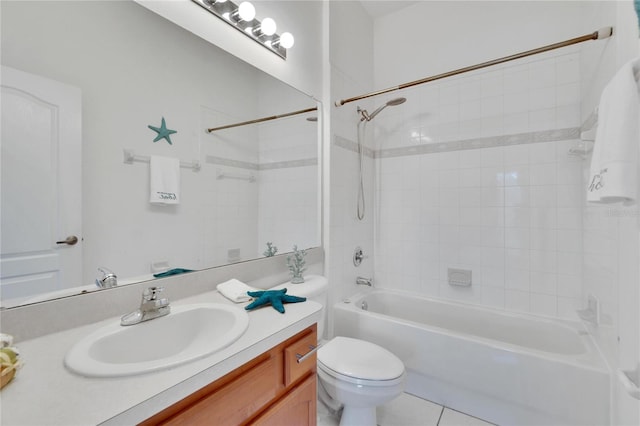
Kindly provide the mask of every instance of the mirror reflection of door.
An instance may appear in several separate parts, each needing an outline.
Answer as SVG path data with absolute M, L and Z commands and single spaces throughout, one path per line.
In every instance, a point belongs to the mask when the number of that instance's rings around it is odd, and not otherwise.
M 79 88 L 3 66 L 1 77 L 1 226 L 0 289 L 3 301 L 11 299 L 27 300 L 39 292 L 63 289 L 66 283 L 79 283 L 82 275 L 81 184 L 81 92 Z M 78 241 L 73 244 L 74 236 Z

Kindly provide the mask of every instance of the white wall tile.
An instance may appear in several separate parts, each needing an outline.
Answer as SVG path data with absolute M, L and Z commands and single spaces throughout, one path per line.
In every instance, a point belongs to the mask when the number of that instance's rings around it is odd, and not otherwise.
M 529 312 L 530 308 L 530 293 L 527 291 L 523 291 L 511 289 L 507 289 L 505 292 L 505 308 L 510 311 Z
M 550 295 L 555 297 L 558 293 L 558 275 L 552 272 L 538 271 L 531 271 L 530 276 L 530 290 L 534 293 Z
M 480 207 L 482 204 L 482 192 L 477 188 L 473 188 L 461 187 L 459 190 L 459 203 L 460 207 Z
M 505 273 L 505 285 L 506 289 L 511 290 L 516 290 L 526 292 L 530 292 L 530 275 L 528 269 L 522 269 L 506 268 Z
M 505 166 L 504 170 L 505 186 L 518 186 L 529 185 L 530 181 L 530 174 L 528 165 L 515 165 L 513 166 Z
M 504 268 L 493 267 L 483 266 L 481 270 L 482 270 L 483 284 L 498 289 L 496 288 L 504 289 L 505 285 L 505 272 Z
M 571 317 L 571 308 L 580 297 L 581 282 L 580 257 L 583 253 L 582 220 L 583 187 L 581 182 L 583 162 L 566 154 L 576 141 L 552 141 L 380 159 L 380 227 L 378 237 L 385 253 L 404 244 L 420 244 L 419 250 L 425 251 L 418 262 L 420 266 L 403 268 L 401 258 L 384 265 L 384 273 L 402 273 L 400 286 L 429 294 L 510 310 L 532 312 L 542 315 Z M 410 115 L 422 116 L 410 124 L 395 123 L 413 129 L 406 138 L 420 144 L 462 139 L 470 144 L 482 138 L 580 126 L 580 86 L 579 53 L 569 53 L 544 57 L 482 73 L 478 73 L 407 91 L 414 105 Z M 447 267 L 457 266 L 474 269 L 474 288 L 470 290 L 451 289 L 446 282 Z M 380 149 L 398 146 L 403 142 L 377 140 Z M 605 220 L 601 217 L 588 219 L 605 227 Z
M 545 109 L 531 110 L 529 113 L 529 127 L 530 131 L 539 131 L 550 130 L 556 127 L 556 108 L 547 108 Z
M 461 103 L 465 103 L 474 101 L 478 100 L 482 97 L 481 88 L 482 84 L 480 78 L 476 77 L 470 77 L 462 80 L 459 84 L 459 95 Z
M 557 161 L 556 154 L 556 146 L 557 142 L 545 142 L 541 143 L 537 143 L 529 145 L 530 155 L 530 164 L 549 163 L 553 163 Z
M 529 98 L 528 110 L 542 110 L 546 109 L 555 108 L 556 104 L 556 87 L 544 87 L 531 91 Z
M 481 94 L 482 98 L 494 97 L 502 94 L 503 90 L 503 85 L 502 70 L 492 72 L 488 72 L 482 75 L 481 80 Z
M 482 167 L 482 187 L 497 187 L 504 186 L 504 168 L 497 166 L 492 167 Z M 484 162 L 484 156 L 483 159 Z
M 530 103 L 528 90 L 523 92 L 505 93 L 503 100 L 503 109 L 505 114 L 512 114 L 517 113 L 528 112 Z
M 504 309 L 505 305 L 505 293 L 504 288 L 488 286 L 483 283 L 481 300 L 483 305 L 491 307 L 500 309 Z
M 509 227 L 504 229 L 505 237 L 505 247 L 507 248 L 530 249 L 530 228 L 526 227 L 518 228 Z
M 550 316 L 555 317 L 557 313 L 557 299 L 555 296 L 540 294 L 532 293 L 530 301 L 530 312 L 539 315 Z
M 528 78 L 530 89 L 536 89 L 555 86 L 556 82 L 556 71 L 555 62 L 552 58 L 547 60 L 533 62 L 529 64 L 529 74 Z

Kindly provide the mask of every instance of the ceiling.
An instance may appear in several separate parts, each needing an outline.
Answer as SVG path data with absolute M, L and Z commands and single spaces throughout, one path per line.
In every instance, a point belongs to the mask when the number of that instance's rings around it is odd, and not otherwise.
M 360 0 L 360 1 L 364 8 L 371 17 L 375 19 L 384 16 L 388 15 L 404 8 L 420 2 L 413 0 Z

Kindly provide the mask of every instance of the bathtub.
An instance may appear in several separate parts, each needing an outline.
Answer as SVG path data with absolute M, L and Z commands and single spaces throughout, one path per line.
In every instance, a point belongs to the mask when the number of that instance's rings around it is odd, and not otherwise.
M 609 374 L 605 365 L 582 324 L 532 316 L 506 313 L 480 307 L 444 301 L 393 290 L 375 289 L 369 292 L 358 294 L 334 305 L 334 334 L 364 339 L 378 344 L 390 350 L 404 361 L 408 375 L 406 392 L 501 425 L 596 425 L 609 425 Z

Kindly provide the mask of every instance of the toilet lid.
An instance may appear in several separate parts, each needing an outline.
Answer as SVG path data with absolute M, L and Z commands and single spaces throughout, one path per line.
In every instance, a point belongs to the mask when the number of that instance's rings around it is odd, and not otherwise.
M 405 369 L 401 360 L 389 351 L 373 343 L 361 340 L 340 336 L 333 339 L 321 347 L 318 351 L 318 360 L 319 364 L 337 373 L 343 376 L 365 380 L 379 381 L 396 379 L 403 375 Z

